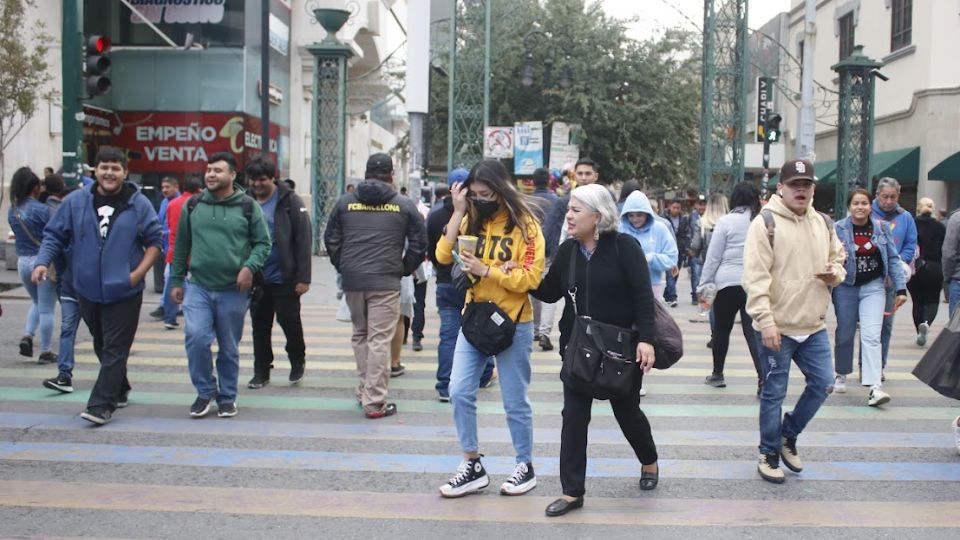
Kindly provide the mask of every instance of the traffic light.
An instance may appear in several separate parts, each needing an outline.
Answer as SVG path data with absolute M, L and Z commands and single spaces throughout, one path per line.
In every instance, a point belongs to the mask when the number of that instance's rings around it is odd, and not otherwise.
M 109 37 L 97 35 L 91 35 L 86 38 L 84 61 L 84 75 L 86 88 L 88 96 L 92 97 L 108 93 L 111 88 L 111 80 L 107 75 L 110 70 L 112 62 L 108 54 L 111 48 L 111 43 Z
M 781 115 L 772 112 L 766 119 L 764 130 L 766 140 L 772 143 L 772 142 L 778 142 L 781 136 L 780 123 L 782 119 Z

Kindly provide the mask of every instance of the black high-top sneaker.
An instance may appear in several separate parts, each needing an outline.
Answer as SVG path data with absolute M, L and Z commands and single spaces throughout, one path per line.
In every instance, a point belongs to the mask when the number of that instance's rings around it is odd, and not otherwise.
M 439 488 L 441 495 L 447 498 L 456 498 L 478 492 L 489 485 L 489 479 L 479 457 L 462 461 L 457 470 L 457 474 L 445 484 Z

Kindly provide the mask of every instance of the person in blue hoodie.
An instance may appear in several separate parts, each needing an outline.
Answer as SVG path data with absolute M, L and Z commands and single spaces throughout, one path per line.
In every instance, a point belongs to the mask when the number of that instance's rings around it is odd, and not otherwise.
M 883 177 L 878 182 L 871 214 L 874 219 L 880 220 L 883 226 L 888 227 L 904 269 L 904 275 L 908 281 L 912 274 L 912 266 L 917 250 L 917 231 L 915 221 L 912 215 L 898 204 L 901 187 L 898 181 L 889 177 Z M 896 289 L 892 283 L 886 283 L 886 299 L 884 313 L 889 315 L 884 316 L 881 335 L 882 365 L 885 369 L 887 362 L 895 312 L 893 308 L 896 296 Z
M 633 237 L 641 244 L 649 266 L 651 284 L 655 298 L 662 298 L 665 282 L 665 273 L 678 264 L 678 248 L 677 243 L 668 227 L 658 220 L 646 195 L 640 191 L 634 191 L 626 199 L 621 210 L 620 232 L 628 234 Z
M 101 365 L 99 374 L 81 418 L 97 425 L 109 423 L 115 410 L 126 406 L 130 387 L 127 377 L 127 359 L 138 325 L 144 287 L 144 278 L 160 254 L 162 232 L 154 207 L 134 184 L 126 181 L 128 171 L 125 155 L 114 149 L 104 149 L 97 154 L 95 170 L 97 181 L 88 188 L 82 188 L 68 195 L 47 225 L 32 275 L 34 284 L 46 280 L 49 264 L 70 245 L 71 251 L 69 261 L 72 284 L 78 298 L 82 317 L 92 334 L 95 352 Z

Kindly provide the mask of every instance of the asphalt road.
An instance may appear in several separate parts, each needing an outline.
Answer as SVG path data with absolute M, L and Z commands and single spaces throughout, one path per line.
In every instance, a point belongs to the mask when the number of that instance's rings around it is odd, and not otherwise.
M 56 370 L 16 354 L 28 305 L 20 288 L 0 295 L 4 312 L 0 320 L 0 537 L 199 538 L 604 538 L 957 538 L 960 533 L 960 462 L 949 423 L 960 411 L 957 403 L 939 396 L 909 375 L 924 350 L 914 344 L 908 304 L 898 316 L 886 387 L 894 401 L 880 409 L 866 407 L 866 391 L 852 379 L 847 394 L 831 396 L 798 442 L 806 467 L 780 487 L 762 481 L 756 474 L 757 406 L 753 369 L 742 338 L 735 331 L 727 368 L 727 389 L 714 389 L 701 383 L 711 368 L 707 326 L 688 302 L 672 310 L 684 331 L 687 356 L 674 368 L 650 375 L 642 405 L 652 422 L 660 456 L 661 480 L 655 492 L 638 491 L 639 467 L 605 402 L 593 406 L 586 507 L 561 518 L 545 518 L 542 509 L 560 493 L 558 463 L 562 400 L 557 353 L 533 353 L 534 453 L 539 486 L 524 497 L 501 497 L 496 488 L 512 470 L 513 454 L 496 386 L 480 391 L 480 439 L 492 485 L 484 494 L 443 501 L 436 490 L 454 472 L 460 458 L 449 405 L 437 402 L 433 391 L 438 321 L 429 289 L 425 351 L 402 353 L 408 373 L 391 381 L 391 398 L 398 403 L 399 415 L 380 420 L 364 419 L 351 394 L 356 379 L 347 324 L 335 322 L 334 273 L 326 259 L 315 259 L 314 283 L 303 308 L 308 348 L 308 371 L 303 385 L 291 388 L 280 329 L 275 330 L 276 366 L 271 384 L 261 391 L 240 389 L 238 417 L 193 420 L 186 413 L 195 396 L 187 374 L 182 331 L 168 331 L 147 316 L 158 296 L 148 292 L 129 369 L 133 389 L 129 408 L 118 411 L 112 424 L 95 429 L 78 417 L 98 371 L 89 336 L 81 325 L 74 394 L 59 395 L 39 385 Z M 242 384 L 252 375 L 249 327 L 242 343 Z M 802 390 L 802 377 L 794 367 L 788 407 Z M 947 318 L 945 305 L 932 332 L 934 338 Z M 689 299 L 689 280 L 684 273 L 680 297 Z M 0 280 L 16 281 L 15 272 L 7 272 Z

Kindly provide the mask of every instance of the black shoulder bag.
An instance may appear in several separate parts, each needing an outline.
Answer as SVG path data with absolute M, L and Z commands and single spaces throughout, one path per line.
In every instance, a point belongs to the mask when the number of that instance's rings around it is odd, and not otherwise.
M 563 353 L 563 364 L 560 378 L 577 393 L 599 399 L 613 399 L 625 397 L 638 388 L 639 367 L 636 362 L 637 333 L 632 329 L 597 321 L 586 315 L 580 315 L 577 303 L 577 289 L 575 281 L 577 246 L 570 253 L 568 292 L 575 314 L 571 336 Z M 582 292 L 586 298 L 588 291 Z

